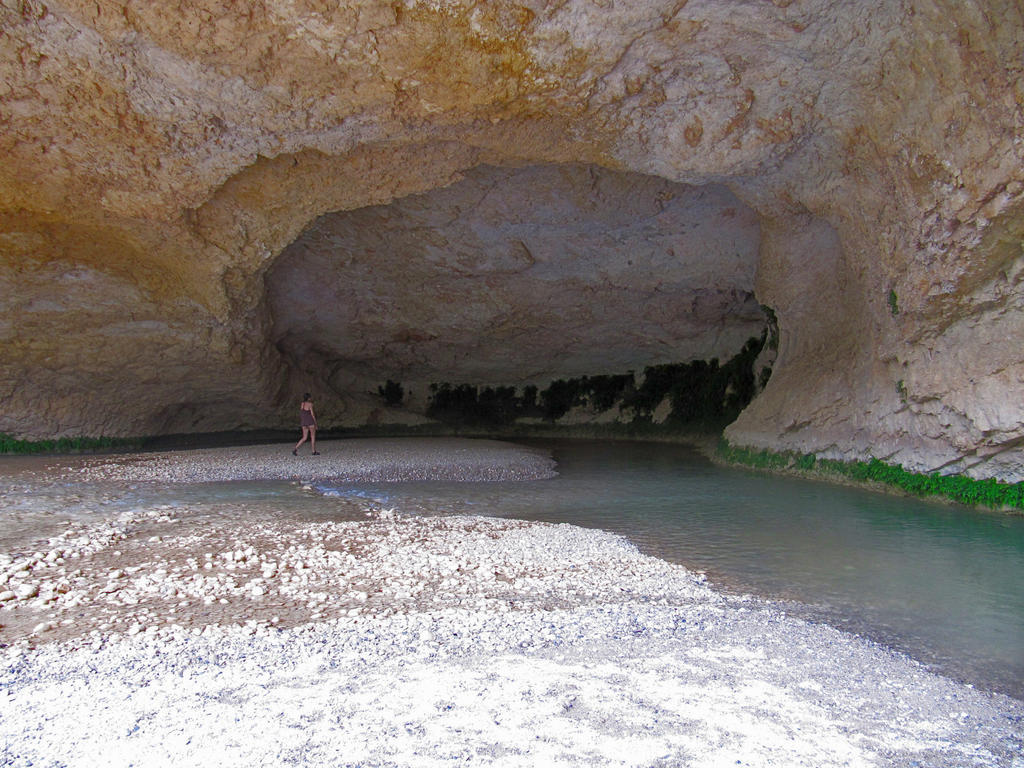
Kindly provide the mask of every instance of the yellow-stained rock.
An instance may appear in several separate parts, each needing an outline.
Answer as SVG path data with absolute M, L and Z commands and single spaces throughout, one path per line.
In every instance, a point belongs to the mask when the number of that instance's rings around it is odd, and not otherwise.
M 691 335 L 663 304 L 626 317 L 638 340 L 631 365 L 721 353 L 721 328 L 746 328 L 749 304 L 771 305 L 779 320 L 780 350 L 770 385 L 727 432 L 734 442 L 853 458 L 877 456 L 912 467 L 1024 480 L 1024 305 L 1024 72 L 1024 20 L 1019 2 L 752 2 L 418 2 L 165 2 L 0 0 L 0 432 L 37 437 L 230 429 L 290 423 L 296 387 L 320 385 L 324 416 L 335 423 L 360 421 L 373 409 L 361 392 L 375 375 L 434 376 L 446 342 L 475 335 L 453 312 L 447 325 L 428 326 L 429 305 L 392 306 L 384 338 L 373 337 L 368 316 L 333 312 L 333 322 L 299 342 L 282 308 L 301 301 L 295 252 L 345 223 L 405 217 L 409 199 L 492 175 L 497 186 L 544 177 L 558 163 L 616 180 L 657 177 L 688 199 L 701 187 L 733 196 L 759 227 L 756 243 L 745 238 L 747 214 L 720 223 L 756 252 L 756 280 L 736 289 L 754 297 L 718 306 L 718 315 L 690 312 Z M 570 276 L 589 256 L 548 262 L 567 290 L 558 322 L 575 330 L 562 347 L 540 334 L 526 376 L 555 376 L 567 358 L 576 370 L 615 364 L 587 292 L 622 292 L 622 307 L 644 304 L 650 276 L 612 270 L 630 257 L 628 241 L 604 243 L 585 282 Z M 444 227 L 423 230 L 420 262 L 387 247 L 348 261 L 328 238 L 310 262 L 333 270 L 325 286 L 365 286 L 345 265 L 379 266 L 401 296 L 422 278 L 424 252 L 451 264 L 518 263 L 513 241 L 489 241 L 486 254 L 446 253 Z M 503 379 L 485 333 L 448 348 L 452 374 Z M 494 287 L 478 276 L 486 302 L 506 301 L 508 325 L 490 310 L 463 318 L 507 329 L 520 325 L 533 292 L 527 283 Z M 537 189 L 563 191 L 563 216 L 590 206 L 586 186 L 544 183 Z M 354 333 L 365 351 L 387 347 L 363 372 L 343 372 Z M 436 278 L 440 302 L 467 301 L 458 274 Z M 711 270 L 680 291 L 708 295 Z M 559 230 L 540 218 L 532 220 L 538 243 Z M 366 247 L 370 233 L 345 232 L 346 247 Z

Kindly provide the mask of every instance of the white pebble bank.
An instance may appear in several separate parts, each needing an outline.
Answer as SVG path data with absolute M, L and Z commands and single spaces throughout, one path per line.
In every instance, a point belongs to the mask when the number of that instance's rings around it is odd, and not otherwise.
M 574 527 L 475 517 L 410 517 L 397 510 L 364 510 L 361 522 L 207 519 L 202 526 L 189 524 L 188 509 L 157 508 L 91 523 L 74 523 L 31 554 L 0 555 L 0 764 L 14 766 L 247 766 L 727 766 L 1021 766 L 1024 704 L 936 676 L 903 656 L 824 626 L 793 619 L 760 600 L 720 596 L 684 568 L 643 555 L 618 536 Z
M 350 482 L 369 481 L 380 482 L 430 479 L 458 481 L 492 481 L 548 478 L 555 474 L 553 461 L 546 452 L 494 440 L 449 438 L 382 438 L 318 441 L 319 456 L 312 456 L 308 441 L 293 457 L 291 444 L 280 444 L 128 454 L 75 460 L 66 464 L 55 462 L 54 469 L 67 479 L 82 481 L 118 480 L 132 482 L 193 482 L 266 479 L 338 479 Z

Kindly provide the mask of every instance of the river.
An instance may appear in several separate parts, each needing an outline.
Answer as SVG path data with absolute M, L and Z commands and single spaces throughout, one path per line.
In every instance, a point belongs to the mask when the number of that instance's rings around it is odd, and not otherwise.
M 402 512 L 494 515 L 599 528 L 624 535 L 644 552 L 705 572 L 716 587 L 784 602 L 789 613 L 833 625 L 902 651 L 936 671 L 974 685 L 1024 698 L 1024 517 L 978 511 L 958 505 L 718 466 L 687 446 L 627 442 L 539 441 L 530 443 L 550 448 L 558 462 L 559 477 L 548 481 L 474 484 L 428 482 L 350 486 L 321 484 L 323 493 L 362 496 Z
M 606 530 L 628 537 L 641 551 L 704 572 L 717 589 L 779 601 L 788 613 L 850 631 L 901 651 L 925 665 L 957 680 L 1024 699 L 1024 517 L 976 511 L 956 505 L 717 466 L 686 445 L 548 440 L 528 443 L 552 451 L 560 474 L 552 480 L 507 482 L 416 482 L 377 484 L 317 483 L 315 488 L 285 481 L 107 485 L 72 482 L 42 482 L 35 477 L 47 459 L 5 457 L 3 507 L 0 511 L 0 552 L 32 551 L 34 541 L 59 532 L 67 522 L 110 518 L 126 511 L 155 505 L 188 508 L 194 525 L 202 525 L 203 515 L 236 514 L 241 505 L 249 521 L 289 518 L 352 519 L 352 496 L 406 514 L 474 514 L 563 523 Z

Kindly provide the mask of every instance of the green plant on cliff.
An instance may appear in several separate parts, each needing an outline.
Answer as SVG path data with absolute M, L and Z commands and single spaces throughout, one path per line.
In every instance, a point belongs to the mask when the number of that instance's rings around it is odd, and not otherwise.
M 634 373 L 630 372 L 626 374 L 586 376 L 566 380 L 562 379 L 554 381 L 540 393 L 540 401 L 546 418 L 553 421 L 559 419 L 574 407 L 588 406 L 596 412 L 603 412 L 609 410 L 633 388 L 635 381 Z
M 754 364 L 770 335 L 767 327 L 761 336 L 748 339 L 740 352 L 723 365 L 716 359 L 652 366 L 645 369 L 642 383 L 638 385 L 633 371 L 622 374 L 589 376 L 553 380 L 542 392 L 534 385 L 525 386 L 520 396 L 514 387 L 479 387 L 468 384 L 431 383 L 426 415 L 451 426 L 504 428 L 525 417 L 541 417 L 554 424 L 575 407 L 586 407 L 595 413 L 602 413 L 616 406 L 633 412 L 630 432 L 672 430 L 681 428 L 718 429 L 732 422 L 758 392 L 758 379 L 755 375 Z M 671 409 L 663 424 L 653 423 L 654 411 L 667 399 Z M 378 391 L 386 400 L 390 393 L 402 394 L 400 386 L 390 381 Z M 762 388 L 770 373 L 770 368 L 763 367 L 760 378 Z
M 718 429 L 733 421 L 754 396 L 758 388 L 753 366 L 768 337 L 767 328 L 760 338 L 751 337 L 740 352 L 722 366 L 717 359 L 647 367 L 639 387 L 633 371 L 623 374 L 586 376 L 552 381 L 542 392 L 532 385 L 525 387 L 519 396 L 513 387 L 480 388 L 467 384 L 433 383 L 426 415 L 452 426 L 505 427 L 524 417 L 542 417 L 554 424 L 575 407 L 587 407 L 598 414 L 616 407 L 633 410 L 632 432 L 685 428 Z M 654 424 L 652 418 L 654 412 L 666 397 L 671 407 L 664 425 Z M 760 375 L 763 383 L 771 369 L 765 367 Z
M 591 408 L 598 412 L 603 412 L 609 410 L 622 399 L 625 393 L 635 385 L 635 374 L 631 371 L 626 374 L 616 375 L 603 375 L 583 377 L 581 387 L 585 394 L 587 402 Z
M 430 385 L 431 394 L 426 412 L 428 416 L 442 422 L 456 426 L 492 427 L 500 427 L 511 423 L 521 412 L 520 403 L 513 387 L 481 388 L 467 384 L 455 385 L 443 383 Z
M 505 425 L 515 420 L 520 412 L 520 404 L 514 387 L 485 387 L 479 392 L 478 407 L 484 424 Z
M 36 441 L 21 440 L 5 434 L 0 433 L 0 454 L 66 453 L 109 450 L 119 448 L 126 448 L 137 447 L 138 441 L 122 438 L 109 438 L 105 437 L 95 438 L 64 438 Z
M 722 366 L 717 359 L 646 367 L 642 384 L 624 400 L 623 406 L 633 408 L 642 417 L 649 417 L 661 402 L 668 396 L 671 407 L 666 423 L 679 426 L 692 425 L 710 429 L 721 428 L 735 420 L 741 411 L 755 395 L 757 388 L 753 365 L 766 340 L 767 332 L 759 338 L 751 337 L 740 352 Z
M 533 415 L 538 408 L 537 404 L 538 388 L 534 385 L 528 385 L 524 387 L 523 392 L 520 398 L 520 406 L 523 412 Z
M 901 402 L 906 405 L 908 401 L 908 393 L 905 383 L 902 379 L 897 382 L 896 386 L 896 390 Z
M 837 475 L 864 482 L 875 482 L 901 489 L 909 494 L 921 497 L 938 496 L 973 506 L 984 506 L 994 508 L 1024 509 L 1024 483 L 1006 483 L 992 479 L 977 480 L 961 475 L 944 475 L 909 472 L 901 466 L 889 464 L 876 459 L 867 462 L 820 459 L 813 454 L 798 454 L 790 452 L 776 452 L 733 446 L 723 439 L 718 447 L 718 455 L 728 462 L 765 470 L 778 471 L 782 470 Z
M 560 379 L 551 382 L 547 388 L 540 392 L 540 403 L 543 410 L 544 417 L 553 421 L 559 419 L 574 407 L 584 405 L 585 397 L 581 389 L 579 379 L 572 379 L 568 380 Z
M 388 379 L 384 386 L 378 386 L 378 394 L 384 401 L 387 406 L 393 407 L 401 404 L 404 398 L 404 389 L 400 383 Z
M 887 299 L 890 310 L 892 315 L 895 316 L 899 315 L 898 298 L 894 289 L 890 289 Z

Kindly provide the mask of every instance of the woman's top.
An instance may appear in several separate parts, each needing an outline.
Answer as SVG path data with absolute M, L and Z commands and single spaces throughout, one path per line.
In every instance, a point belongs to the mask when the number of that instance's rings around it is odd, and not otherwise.
M 300 418 L 301 420 L 300 425 L 306 427 L 315 426 L 315 422 L 312 410 L 312 405 L 310 402 L 308 408 L 306 407 L 308 400 L 300 406 Z

